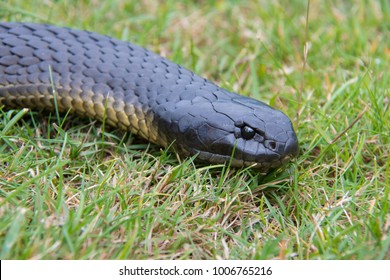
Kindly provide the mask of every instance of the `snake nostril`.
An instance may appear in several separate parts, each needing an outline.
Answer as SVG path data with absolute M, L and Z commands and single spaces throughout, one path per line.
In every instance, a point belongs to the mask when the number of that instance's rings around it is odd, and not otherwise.
M 268 142 L 267 140 L 267 145 L 269 149 L 274 150 L 277 148 L 277 143 L 275 141 L 269 140 Z

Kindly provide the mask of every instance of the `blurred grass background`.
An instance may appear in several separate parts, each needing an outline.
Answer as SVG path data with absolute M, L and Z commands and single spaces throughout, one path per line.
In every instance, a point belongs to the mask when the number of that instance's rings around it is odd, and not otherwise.
M 5 259 L 336 259 L 390 259 L 390 214 L 389 207 L 390 165 L 389 154 L 390 120 L 389 116 L 390 6 L 389 1 L 311 1 L 307 19 L 308 1 L 163 1 L 38 1 L 0 1 L 0 20 L 5 21 L 39 22 L 90 30 L 142 45 L 184 66 L 224 87 L 266 102 L 280 109 L 290 116 L 297 130 L 301 151 L 299 158 L 286 169 L 263 176 L 252 170 L 235 170 L 219 166 L 211 167 L 194 165 L 191 158 L 183 162 L 174 155 L 122 132 L 70 116 L 59 120 L 55 117 L 24 111 L 0 111 L 0 258 Z

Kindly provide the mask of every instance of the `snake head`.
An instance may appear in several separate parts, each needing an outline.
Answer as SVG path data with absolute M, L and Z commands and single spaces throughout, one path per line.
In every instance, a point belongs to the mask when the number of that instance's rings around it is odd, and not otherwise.
M 175 111 L 176 119 L 170 119 L 166 138 L 168 142 L 173 142 L 173 147 L 180 154 L 187 155 L 197 155 L 197 159 L 215 164 L 230 163 L 234 167 L 247 166 L 253 166 L 265 172 L 282 165 L 298 155 L 298 141 L 290 119 L 283 113 L 263 103 L 256 100 L 231 93 L 228 93 L 229 98 L 218 98 L 206 101 L 198 96 L 191 101 L 187 100 L 178 102 Z M 159 125 L 163 127 L 167 125 Z

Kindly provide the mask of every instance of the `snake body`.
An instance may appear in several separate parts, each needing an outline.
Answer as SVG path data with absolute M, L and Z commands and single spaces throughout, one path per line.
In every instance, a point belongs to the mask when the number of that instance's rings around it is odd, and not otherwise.
M 3 109 L 18 108 L 27 108 L 41 110 L 54 110 L 56 105 L 60 111 L 72 111 L 82 116 L 103 120 L 110 125 L 130 131 L 152 142 L 165 147 L 170 146 L 182 157 L 197 155 L 197 159 L 214 164 L 230 162 L 232 166 L 254 166 L 264 171 L 280 166 L 298 153 L 298 141 L 290 120 L 281 112 L 259 101 L 230 92 L 178 65 L 150 51 L 133 44 L 91 32 L 31 23 L 0 23 L 0 105 Z

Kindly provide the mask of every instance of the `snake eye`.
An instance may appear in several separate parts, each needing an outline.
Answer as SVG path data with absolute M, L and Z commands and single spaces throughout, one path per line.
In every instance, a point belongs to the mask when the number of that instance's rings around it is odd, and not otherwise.
M 256 134 L 254 130 L 251 127 L 247 126 L 243 126 L 241 129 L 241 133 L 242 137 L 246 140 L 248 140 L 252 139 L 255 135 Z

